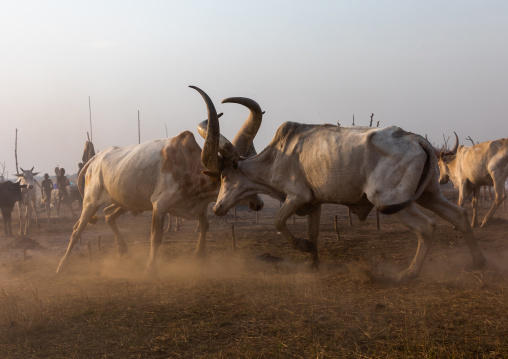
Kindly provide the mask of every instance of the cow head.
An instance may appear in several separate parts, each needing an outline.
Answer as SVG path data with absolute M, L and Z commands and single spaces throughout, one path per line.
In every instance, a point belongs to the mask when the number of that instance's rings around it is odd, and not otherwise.
M 454 132 L 456 140 L 454 146 L 452 150 L 446 152 L 442 150 L 438 155 L 438 163 L 440 172 L 440 176 L 439 180 L 440 184 L 447 184 L 450 179 L 451 174 L 450 165 L 455 160 L 459 144 L 458 135 Z
M 28 170 L 24 170 L 20 166 L 20 168 L 22 172 L 21 174 L 16 174 L 15 176 L 19 177 L 18 181 L 19 183 L 27 185 L 26 186 L 26 188 L 30 189 L 34 188 L 35 183 L 34 176 L 38 175 L 40 173 L 38 172 L 33 172 L 34 167 L 31 168 L 33 169 Z
M 261 122 L 262 113 L 260 107 L 252 100 L 241 98 L 233 98 L 224 100 L 223 102 L 236 102 L 244 104 L 243 100 L 251 105 L 255 104 L 260 111 L 254 112 L 251 108 L 251 113 L 238 133 L 232 143 L 220 134 L 218 118 L 214 105 L 206 93 L 194 86 L 190 86 L 201 94 L 207 106 L 208 112 L 208 120 L 204 121 L 198 125 L 198 131 L 205 140 L 201 156 L 202 162 L 207 170 L 203 172 L 212 178 L 221 179 L 221 188 L 220 193 L 222 193 L 225 187 L 226 174 L 231 170 L 238 171 L 238 162 L 247 156 L 255 154 L 255 150 L 252 143 L 253 139 L 256 134 Z M 237 203 L 248 204 L 251 209 L 257 211 L 261 210 L 264 204 L 260 197 L 255 193 L 250 193 L 239 196 L 235 196 L 234 202 L 224 211 L 217 213 L 214 206 L 214 212 L 219 215 L 225 215 L 228 209 Z

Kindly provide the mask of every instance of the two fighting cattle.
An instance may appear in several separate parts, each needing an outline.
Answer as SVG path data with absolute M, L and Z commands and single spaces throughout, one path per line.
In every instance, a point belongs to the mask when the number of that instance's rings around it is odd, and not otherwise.
M 458 138 L 455 132 L 456 141 L 454 147 L 451 151 L 438 153 L 439 158 L 440 178 L 440 183 L 444 184 L 451 180 L 454 185 L 459 191 L 459 196 L 458 205 L 462 206 L 466 195 L 473 194 L 472 202 L 473 212 L 472 226 L 478 226 L 477 213 L 478 198 L 481 186 L 494 186 L 495 196 L 494 203 L 486 215 L 482 222 L 481 227 L 484 227 L 500 205 L 505 199 L 505 182 L 508 176 L 508 138 L 485 142 L 472 146 L 459 146 Z
M 208 153 L 202 152 L 192 133 L 186 131 L 175 137 L 162 140 L 153 140 L 141 144 L 125 147 L 111 147 L 97 154 L 84 166 L 79 175 L 78 184 L 80 191 L 84 188 L 83 210 L 80 218 L 74 227 L 67 250 L 59 265 L 57 272 L 61 270 L 68 258 L 72 249 L 88 223 L 94 221 L 94 215 L 100 206 L 109 205 L 104 211 L 106 220 L 114 233 L 120 256 L 127 251 L 127 246 L 116 225 L 116 219 L 127 211 L 135 214 L 152 210 L 151 241 L 151 249 L 146 268 L 147 274 L 156 275 L 156 254 L 162 240 L 164 219 L 167 213 L 184 218 L 199 218 L 200 233 L 196 251 L 199 256 L 205 256 L 205 237 L 209 226 L 206 210 L 209 203 L 216 200 L 221 182 L 202 173 L 206 169 L 200 162 L 207 164 L 216 159 Z M 238 152 L 246 155 L 252 144 L 253 137 L 248 135 L 258 130 L 252 128 L 257 122 L 247 118 L 245 126 L 239 131 L 244 131 L 245 135 L 235 147 Z M 208 118 L 213 122 L 217 122 L 217 114 L 209 97 L 200 89 L 193 87 L 202 95 L 208 110 Z M 260 210 L 264 204 L 256 194 L 246 198 L 252 210 Z M 204 141 L 209 145 L 213 141 L 219 141 L 219 133 L 211 130 L 212 135 Z
M 0 208 L 2 213 L 2 217 L 4 222 L 4 234 L 7 236 L 12 236 L 12 229 L 11 225 L 12 221 L 12 217 L 11 217 L 14 204 L 22 199 L 22 189 L 25 189 L 28 185 L 17 182 L 6 181 L 0 183 Z
M 210 176 L 221 179 L 221 189 L 213 212 L 218 215 L 224 215 L 238 200 L 257 193 L 263 193 L 284 202 L 276 216 L 276 227 L 288 240 L 293 247 L 312 254 L 313 262 L 318 264 L 317 242 L 322 203 L 335 203 L 347 206 L 363 220 L 375 205 L 382 213 L 391 214 L 415 233 L 419 241 L 418 249 L 412 262 L 407 269 L 398 274 L 396 281 L 404 281 L 418 275 L 433 238 L 436 225 L 433 220 L 416 208 L 415 203 L 430 210 L 456 226 L 463 235 L 470 249 L 475 267 L 482 266 L 485 260 L 471 229 L 464 209 L 446 200 L 440 192 L 437 169 L 437 159 L 432 145 L 422 137 L 405 131 L 397 127 L 379 128 L 343 127 L 328 125 L 310 125 L 288 122 L 280 126 L 270 144 L 260 153 L 244 160 L 226 140 L 220 140 L 220 146 L 212 146 L 210 138 L 219 143 L 219 123 L 212 117 L 209 122 L 200 124 L 200 133 L 208 138 L 202 151 L 208 158 L 216 160 L 203 164 L 208 168 Z M 287 229 L 286 220 L 295 213 L 308 215 L 308 235 L 310 240 L 297 238 Z M 256 101 L 244 98 L 228 98 L 222 103 L 239 103 L 248 107 L 252 113 L 262 113 Z

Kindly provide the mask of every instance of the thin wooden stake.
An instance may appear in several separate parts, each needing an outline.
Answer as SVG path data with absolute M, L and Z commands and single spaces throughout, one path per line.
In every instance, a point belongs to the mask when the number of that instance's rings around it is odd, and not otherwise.
M 348 213 L 350 226 L 353 226 L 352 221 L 351 211 L 352 210 L 348 209 Z
M 101 241 L 101 236 L 99 236 L 101 235 L 97 236 L 97 242 L 98 250 L 100 251 L 102 250 Z
M 17 151 L 17 140 L 18 130 L 16 127 L 15 134 L 15 159 L 16 169 L 16 173 L 19 174 L 18 162 Z
M 236 253 L 236 241 L 234 229 L 234 224 L 231 225 L 231 229 L 232 241 L 233 253 Z
M 90 241 L 87 241 L 88 253 L 90 263 L 92 262 L 91 247 Z
M 92 125 L 91 108 L 91 104 L 90 95 L 89 97 L 89 115 L 90 131 L 90 137 L 89 141 L 92 142 L 93 136 L 92 129 Z
M 380 230 L 379 214 L 379 211 L 376 207 L 376 225 L 378 230 Z
M 339 243 L 340 239 L 340 236 L 338 226 L 338 219 L 336 214 L 335 216 L 334 223 L 336 235 L 337 235 L 337 240 Z
M 138 109 L 138 144 L 140 144 L 140 113 Z
M 258 224 L 258 217 L 259 211 L 256 211 L 256 219 L 255 223 Z

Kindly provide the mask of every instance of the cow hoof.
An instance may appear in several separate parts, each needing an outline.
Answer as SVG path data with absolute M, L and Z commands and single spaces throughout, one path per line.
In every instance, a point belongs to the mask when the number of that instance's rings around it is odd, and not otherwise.
M 128 248 L 125 244 L 124 246 L 118 246 L 118 253 L 119 257 L 123 257 L 127 254 L 128 250 Z
M 315 249 L 315 244 L 305 239 L 300 239 L 298 245 L 298 249 L 303 252 L 313 252 Z
M 145 270 L 145 276 L 148 278 L 157 279 L 158 277 L 158 272 L 157 268 L 153 267 L 147 267 Z
M 319 271 L 319 261 L 313 260 L 312 260 L 309 267 L 312 271 L 317 271 L 315 272 Z
M 205 252 L 201 250 L 196 249 L 195 254 L 195 258 L 201 261 L 203 261 L 204 260 L 206 256 L 206 252 Z

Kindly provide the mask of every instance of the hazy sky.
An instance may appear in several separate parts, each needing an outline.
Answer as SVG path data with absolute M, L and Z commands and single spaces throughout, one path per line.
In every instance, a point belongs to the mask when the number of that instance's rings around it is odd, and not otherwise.
M 463 143 L 468 136 L 479 142 L 508 136 L 508 12 L 508 1 L 427 1 L 232 1 L 104 1 L 19 1 L 0 2 L 0 163 L 4 162 L 10 175 L 15 173 L 14 149 L 15 129 L 18 128 L 18 160 L 21 167 L 51 173 L 56 164 L 66 168 L 67 173 L 75 173 L 82 154 L 89 125 L 89 95 L 91 99 L 93 141 L 97 150 L 102 150 L 112 145 L 130 145 L 138 142 L 137 114 L 140 110 L 142 141 L 166 137 L 165 124 L 171 137 L 189 129 L 199 138 L 195 125 L 206 118 L 206 109 L 200 94 L 186 86 L 195 85 L 206 91 L 215 103 L 218 112 L 225 112 L 221 120 L 221 132 L 231 140 L 248 113 L 241 105 L 219 103 L 226 97 L 243 96 L 255 99 L 266 113 L 255 143 L 258 152 L 268 144 L 278 126 L 288 120 L 309 123 L 337 123 L 351 126 L 353 113 L 357 125 L 368 125 L 370 113 L 382 126 L 397 125 L 406 130 L 429 136 L 430 142 L 443 143 L 443 135 L 452 136 L 455 129 Z

